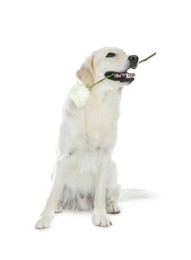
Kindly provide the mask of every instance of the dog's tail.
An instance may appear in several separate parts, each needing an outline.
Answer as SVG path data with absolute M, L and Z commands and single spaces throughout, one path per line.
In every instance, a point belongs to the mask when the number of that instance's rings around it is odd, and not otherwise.
M 138 199 L 146 199 L 158 197 L 159 195 L 156 193 L 142 189 L 133 189 L 129 188 L 127 189 L 122 189 L 120 195 L 119 199 L 120 201 L 124 201 Z

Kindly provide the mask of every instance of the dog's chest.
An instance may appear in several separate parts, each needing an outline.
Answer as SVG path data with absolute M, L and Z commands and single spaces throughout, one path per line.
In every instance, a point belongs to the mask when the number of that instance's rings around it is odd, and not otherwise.
M 92 94 L 88 104 L 84 107 L 79 109 L 69 100 L 64 110 L 64 117 L 61 125 L 58 145 L 57 150 L 58 154 L 67 153 L 76 150 L 86 150 L 88 151 L 94 149 L 105 148 L 112 149 L 115 144 L 117 136 L 117 124 L 119 116 L 119 112 L 120 92 L 113 92 L 95 96 L 95 98 Z
M 111 145 L 115 142 L 117 129 L 117 124 L 119 116 L 119 105 L 120 97 L 118 93 L 107 92 L 104 96 L 99 97 L 96 99 L 90 100 L 90 102 L 86 108 L 84 110 L 84 126 L 87 137 L 89 142 L 96 145 Z

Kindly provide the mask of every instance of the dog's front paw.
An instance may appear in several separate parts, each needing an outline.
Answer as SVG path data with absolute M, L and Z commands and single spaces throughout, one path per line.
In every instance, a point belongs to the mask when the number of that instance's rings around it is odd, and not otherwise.
M 37 222 L 35 226 L 36 229 L 44 229 L 49 227 L 52 220 L 52 217 L 43 217 L 41 218 L 37 221 Z
M 96 226 L 107 227 L 112 225 L 112 223 L 110 219 L 106 213 L 102 214 L 98 214 L 94 213 L 93 216 L 93 222 Z

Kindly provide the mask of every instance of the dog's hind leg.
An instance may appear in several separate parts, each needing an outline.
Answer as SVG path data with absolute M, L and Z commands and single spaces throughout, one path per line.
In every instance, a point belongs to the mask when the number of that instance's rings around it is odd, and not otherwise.
M 111 163 L 108 179 L 106 191 L 106 209 L 107 213 L 112 214 L 116 214 L 120 213 L 120 211 L 118 205 L 118 201 L 120 193 L 120 185 L 117 184 L 117 173 L 116 166 L 114 162 Z
M 59 213 L 63 212 L 64 208 L 64 202 L 61 200 L 60 199 L 57 203 L 55 210 L 55 213 Z
M 59 213 L 63 212 L 63 211 L 65 208 L 70 209 L 77 209 L 77 201 L 76 196 L 72 191 L 66 184 L 63 188 L 58 201 L 55 209 L 55 213 Z
M 120 187 L 118 184 L 115 188 L 111 188 L 107 193 L 106 198 L 106 209 L 107 213 L 112 214 L 116 214 L 120 213 L 120 212 L 118 204 L 118 200 L 120 193 Z

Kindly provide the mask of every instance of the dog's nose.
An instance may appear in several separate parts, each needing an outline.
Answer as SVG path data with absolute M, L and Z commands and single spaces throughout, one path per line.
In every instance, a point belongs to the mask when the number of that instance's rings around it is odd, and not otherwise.
M 137 63 L 138 63 L 139 57 L 135 55 L 130 55 L 128 58 L 128 59 L 130 62 L 132 67 L 136 67 Z
M 128 58 L 129 61 L 132 62 L 137 63 L 139 58 L 137 57 L 139 56 L 134 55 L 130 55 Z

